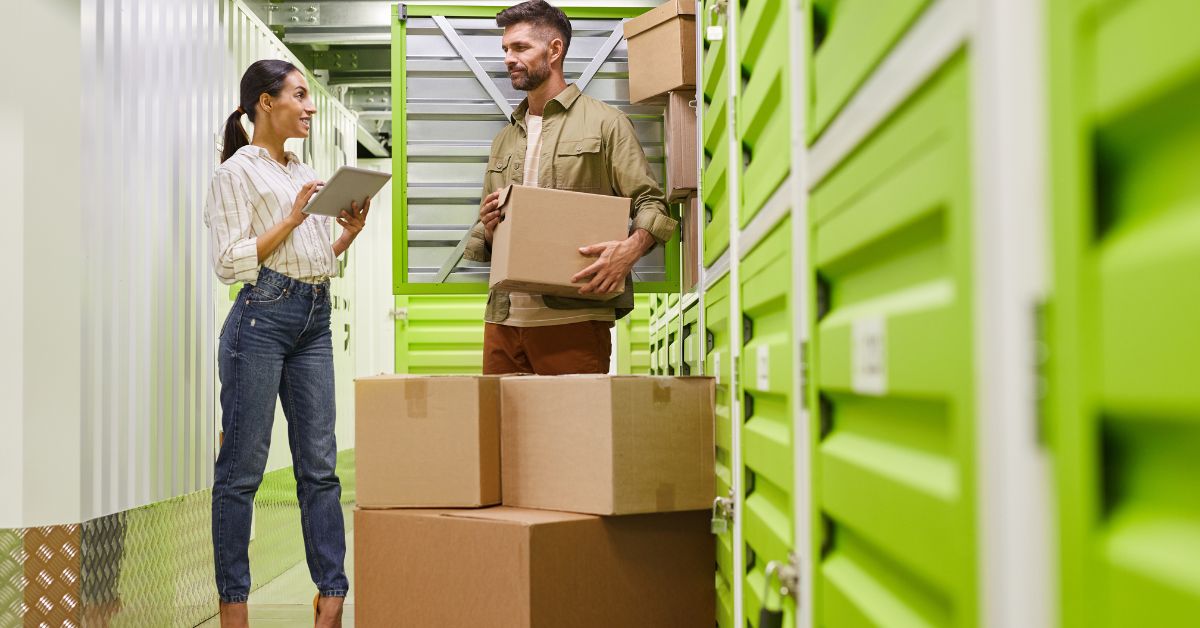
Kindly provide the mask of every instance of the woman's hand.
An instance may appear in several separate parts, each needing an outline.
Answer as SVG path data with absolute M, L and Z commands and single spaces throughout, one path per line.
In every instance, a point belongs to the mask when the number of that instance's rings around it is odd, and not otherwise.
M 302 211 L 308 204 L 313 196 L 325 185 L 325 181 L 315 180 L 307 183 L 302 187 L 295 200 L 290 214 L 285 221 L 294 229 L 304 222 L 308 215 Z
M 364 227 L 372 199 L 368 196 L 360 206 L 356 201 L 352 201 L 351 210 L 347 211 L 343 210 L 337 220 L 338 224 L 342 226 L 343 232 L 334 245 L 335 254 L 340 255 L 347 249 Z

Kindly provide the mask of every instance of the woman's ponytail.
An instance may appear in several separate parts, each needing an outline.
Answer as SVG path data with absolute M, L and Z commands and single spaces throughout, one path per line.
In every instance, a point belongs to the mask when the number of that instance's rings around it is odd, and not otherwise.
M 221 158 L 222 163 L 227 160 L 241 148 L 249 144 L 250 140 L 241 124 L 240 120 L 244 112 L 240 105 L 228 118 L 225 124 L 223 146 Z

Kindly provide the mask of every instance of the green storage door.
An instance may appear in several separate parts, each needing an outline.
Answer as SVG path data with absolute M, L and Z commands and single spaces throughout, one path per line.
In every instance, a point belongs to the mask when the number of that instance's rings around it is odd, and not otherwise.
M 757 626 L 765 581 L 765 568 L 770 561 L 788 562 L 794 539 L 793 468 L 794 457 L 792 379 L 793 315 L 791 285 L 791 222 L 789 218 L 780 224 L 741 262 L 741 316 L 743 348 L 741 352 L 742 398 L 741 444 L 743 467 L 743 524 L 745 580 L 743 592 L 745 614 L 750 625 Z M 795 626 L 795 598 L 787 597 L 784 608 L 784 626 Z
M 704 105 L 701 117 L 704 164 L 701 185 L 701 202 L 704 212 L 704 266 L 711 266 L 729 246 L 729 219 L 730 203 L 728 186 L 729 158 L 728 108 L 729 92 L 727 63 L 729 62 L 728 37 L 715 42 L 705 41 L 702 50 L 703 60 L 701 89 Z M 713 14 L 712 8 L 719 0 L 705 0 L 704 5 L 704 14 L 708 20 Z
M 698 320 L 699 308 L 694 305 L 683 312 L 683 329 L 682 334 L 683 352 L 681 368 L 679 374 L 685 376 L 700 374 L 700 355 L 704 334 L 700 333 Z
M 650 374 L 650 343 L 649 334 L 650 312 L 650 294 L 635 294 L 635 308 L 629 315 L 616 323 L 617 374 Z
M 427 296 L 396 296 L 397 311 L 402 313 L 396 324 L 396 373 L 409 374 L 477 374 L 482 372 L 483 322 L 486 295 L 431 295 Z
M 967 106 L 969 99 L 966 57 L 962 53 L 951 60 L 817 189 L 811 198 L 813 276 L 817 291 L 817 321 L 814 335 L 816 406 L 812 408 L 815 584 L 815 626 L 911 625 L 973 627 L 977 622 L 972 364 L 972 270 Z
M 810 86 L 807 133 L 810 143 L 815 140 L 882 60 L 925 7 L 929 4 L 929 0 L 810 0 L 812 11 L 811 19 L 813 51 L 810 66 Z
M 733 455 L 732 448 L 733 426 L 730 414 L 731 401 L 729 384 L 732 373 L 730 346 L 731 335 L 730 318 L 729 283 L 727 276 L 714 284 L 705 294 L 705 373 L 716 378 L 715 472 L 717 497 L 729 497 L 733 486 Z M 733 560 L 733 525 L 728 532 L 716 536 L 717 571 L 716 575 L 717 597 L 717 623 L 722 628 L 736 628 L 733 589 L 735 574 Z
M 1196 625 L 1200 620 L 1200 280 L 1200 35 L 1200 4 L 1193 0 L 1131 0 L 1124 2 L 1050 2 L 1054 209 L 1054 281 L 1049 310 L 1052 443 L 1058 480 L 1063 624 L 1071 628 Z
M 742 200 L 739 209 L 739 222 L 744 228 L 790 172 L 790 148 L 791 130 L 789 116 L 791 83 L 789 79 L 789 3 L 785 0 L 760 0 L 747 6 L 739 19 L 738 60 L 744 86 L 738 97 L 737 132 L 743 157 L 744 171 L 739 181 Z

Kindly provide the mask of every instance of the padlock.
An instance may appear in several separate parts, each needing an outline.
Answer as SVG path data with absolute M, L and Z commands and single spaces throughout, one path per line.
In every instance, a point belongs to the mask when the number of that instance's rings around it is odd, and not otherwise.
M 715 0 L 709 7 L 708 15 L 717 18 L 712 20 L 715 24 L 706 26 L 705 31 L 705 35 L 706 41 L 713 42 L 721 41 L 724 36 L 724 27 L 715 23 L 726 9 L 727 4 L 727 0 Z
M 769 607 L 769 600 L 771 589 L 771 583 L 781 567 L 779 561 L 770 561 L 767 565 L 765 570 L 764 585 L 761 600 L 762 605 L 759 616 L 758 628 L 782 628 L 783 618 L 783 613 L 782 608 L 779 610 L 771 610 Z
M 724 503 L 724 499 L 720 497 L 714 498 L 710 530 L 712 534 L 717 535 L 728 533 L 728 526 L 729 522 L 725 513 L 726 509 Z

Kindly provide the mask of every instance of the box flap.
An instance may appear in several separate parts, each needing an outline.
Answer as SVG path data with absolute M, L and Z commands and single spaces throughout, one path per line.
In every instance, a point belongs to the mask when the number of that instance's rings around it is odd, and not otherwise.
M 696 12 L 694 0 L 669 0 L 661 5 L 635 18 L 628 20 L 624 25 L 624 37 L 628 39 L 636 36 L 669 20 L 681 15 L 694 16 Z
M 510 185 L 506 186 L 500 190 L 500 194 L 498 198 L 498 203 L 497 207 L 503 207 L 507 201 L 514 185 Z

